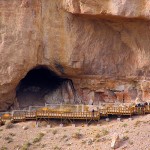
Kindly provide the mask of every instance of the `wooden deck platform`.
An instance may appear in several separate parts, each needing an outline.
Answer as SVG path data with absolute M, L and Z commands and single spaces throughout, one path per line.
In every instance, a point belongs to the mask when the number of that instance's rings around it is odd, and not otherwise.
M 98 120 L 100 119 L 100 115 L 99 112 L 93 112 L 95 113 L 89 112 L 76 112 L 78 113 L 72 112 L 74 113 L 59 112 L 43 111 L 39 110 L 41 111 L 32 112 L 20 113 L 20 114 L 18 113 L 13 115 L 11 119 L 13 119 L 11 120 L 15 122 L 22 121 L 30 120 L 45 119 L 65 119 L 80 120 Z
M 62 119 L 75 120 L 90 120 L 99 121 L 101 117 L 106 117 L 109 115 L 125 116 L 128 115 L 128 116 L 135 115 L 141 115 L 150 113 L 150 106 L 148 105 L 144 107 L 115 107 L 117 106 L 112 107 L 100 108 L 98 106 L 94 106 L 92 109 L 94 109 L 94 112 L 91 110 L 91 106 L 88 107 L 86 104 L 86 106 L 82 105 L 77 106 L 77 109 L 73 109 L 73 110 L 67 105 L 66 109 L 63 111 L 62 107 L 60 107 L 56 107 L 60 109 L 56 109 L 49 107 L 44 107 L 33 110 L 29 109 L 30 110 L 15 110 L 12 112 L 6 112 L 0 113 L 0 122 L 4 122 L 8 120 L 10 120 L 13 122 L 17 122 L 30 120 L 49 119 L 57 119 L 64 120 Z M 66 107 L 64 106 L 63 106 L 64 109 Z

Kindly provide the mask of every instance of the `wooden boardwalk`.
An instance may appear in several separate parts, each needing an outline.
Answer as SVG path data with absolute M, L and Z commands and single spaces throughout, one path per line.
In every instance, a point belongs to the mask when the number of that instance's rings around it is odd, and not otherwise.
M 135 106 L 125 107 L 115 106 L 100 108 L 102 107 L 94 106 L 82 105 L 75 106 L 78 108 L 76 109 L 70 109 L 70 108 L 67 104 L 66 108 L 68 109 L 65 109 L 65 105 L 63 105 L 63 107 L 63 109 L 59 109 L 62 108 L 62 107 L 58 107 L 59 105 L 57 106 L 56 110 L 54 107 L 46 107 L 38 108 L 34 110 L 30 109 L 26 111 L 20 110 L 16 110 L 12 112 L 6 112 L 0 113 L 0 123 L 10 120 L 13 122 L 17 122 L 31 120 L 35 120 L 37 121 L 43 119 L 47 120 L 54 119 L 58 119 L 62 121 L 67 119 L 71 121 L 78 120 L 86 120 L 86 122 L 91 121 L 93 120 L 98 122 L 99 121 L 101 117 L 108 117 L 109 115 L 124 116 L 129 115 L 127 116 L 137 115 L 141 115 L 150 113 L 150 106 L 148 105 L 144 107 L 133 107 Z
M 44 120 L 49 119 L 58 119 L 62 120 L 66 119 L 71 120 L 92 120 L 99 121 L 100 117 L 100 116 L 99 112 L 93 112 L 95 113 L 89 112 L 75 112 L 77 113 L 73 112 L 74 113 L 70 112 L 66 113 L 67 112 L 58 112 L 44 111 L 40 110 L 40 111 L 33 112 L 19 113 L 13 115 L 11 119 L 12 119 L 13 122 L 23 121 L 30 120 L 35 120 L 46 119 Z

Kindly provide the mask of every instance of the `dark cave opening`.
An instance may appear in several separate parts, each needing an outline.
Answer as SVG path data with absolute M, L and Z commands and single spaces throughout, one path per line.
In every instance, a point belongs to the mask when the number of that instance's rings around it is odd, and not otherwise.
M 62 84 L 63 80 L 63 78 L 61 78 L 54 73 L 54 72 L 50 70 L 45 67 L 40 67 L 33 69 L 27 73 L 27 75 L 21 80 L 20 89 L 23 89 L 29 86 L 37 86 L 43 89 L 55 90 L 57 88 Z
M 48 68 L 44 66 L 39 66 L 29 71 L 26 75 L 20 82 L 17 88 L 16 93 L 17 103 L 17 107 L 20 109 L 24 109 L 29 107 L 30 106 L 44 106 L 46 102 L 47 103 L 51 103 L 55 102 L 58 103 L 62 103 L 64 99 L 65 96 L 63 95 L 67 95 L 67 97 L 75 99 L 75 89 L 72 80 L 67 78 L 63 78 L 59 76 Z M 44 97 L 47 96 L 46 98 Z M 69 90 L 70 88 L 70 92 Z

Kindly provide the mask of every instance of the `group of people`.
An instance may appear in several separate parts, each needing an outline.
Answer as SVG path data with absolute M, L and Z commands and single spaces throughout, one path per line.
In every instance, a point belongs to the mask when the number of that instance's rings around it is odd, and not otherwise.
M 145 102 L 143 103 L 139 103 L 134 106 L 136 107 L 141 107 L 150 106 L 150 102 Z

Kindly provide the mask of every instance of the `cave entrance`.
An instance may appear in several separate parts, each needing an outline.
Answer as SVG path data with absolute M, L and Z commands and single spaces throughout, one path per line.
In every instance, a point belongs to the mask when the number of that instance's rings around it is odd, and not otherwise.
M 63 78 L 59 76 L 48 68 L 44 66 L 39 66 L 29 71 L 26 76 L 22 79 L 17 87 L 16 93 L 17 103 L 17 107 L 20 109 L 26 109 L 30 106 L 44 106 L 46 102 L 47 103 L 51 104 L 58 103 L 56 104 L 63 103 L 73 103 L 75 100 L 75 88 L 74 88 L 72 80 L 67 78 Z

